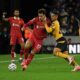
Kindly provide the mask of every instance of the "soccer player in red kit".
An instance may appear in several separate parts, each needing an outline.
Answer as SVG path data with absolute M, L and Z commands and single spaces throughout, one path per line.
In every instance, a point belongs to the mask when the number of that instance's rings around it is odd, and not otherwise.
M 25 44 L 25 50 L 27 50 L 25 52 L 27 52 L 25 53 L 25 58 L 21 64 L 23 70 L 27 69 L 28 66 L 31 62 L 35 54 L 35 53 L 39 52 L 42 47 L 44 38 L 46 38 L 46 31 L 45 31 L 44 22 L 46 20 L 48 24 L 50 24 L 50 20 L 46 17 L 46 10 L 45 9 L 40 9 L 38 10 L 38 17 L 36 17 L 29 21 L 26 25 L 23 27 L 30 28 L 28 26 L 29 26 L 33 24 L 33 29 L 30 37 L 29 37 L 29 39 L 26 41 L 26 44 Z M 30 55 L 28 51 L 29 51 L 29 49 L 32 47 L 32 50 L 31 50 Z M 28 54 L 29 54 L 29 55 Z
M 24 42 L 21 31 L 21 28 L 24 24 L 23 18 L 22 20 L 19 16 L 20 14 L 19 10 L 14 10 L 14 16 L 13 17 L 5 18 L 5 14 L 3 14 L 3 20 L 8 21 L 9 21 L 11 26 L 10 33 L 10 40 L 11 50 L 12 62 L 16 61 L 14 60 L 15 46 L 17 43 L 21 45 L 20 56 L 20 60 L 22 60 L 22 55 L 24 52 Z

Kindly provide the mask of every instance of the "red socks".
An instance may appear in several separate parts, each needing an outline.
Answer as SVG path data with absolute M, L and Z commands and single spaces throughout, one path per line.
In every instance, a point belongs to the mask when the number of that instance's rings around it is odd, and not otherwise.
M 29 50 L 30 49 L 25 49 L 24 56 L 26 60 L 28 58 Z
M 11 52 L 11 56 L 13 61 L 14 59 L 14 54 L 15 50 L 14 47 L 12 47 Z
M 34 54 L 30 54 L 26 61 L 26 65 L 29 65 L 34 57 Z
M 24 49 L 21 49 L 20 52 L 20 57 L 21 59 L 24 53 Z

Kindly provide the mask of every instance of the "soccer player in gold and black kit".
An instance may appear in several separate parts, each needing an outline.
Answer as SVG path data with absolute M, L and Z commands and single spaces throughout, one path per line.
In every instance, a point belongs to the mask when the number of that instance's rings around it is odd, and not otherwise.
M 48 33 L 51 33 L 56 40 L 57 44 L 54 48 L 53 52 L 55 56 L 57 56 L 63 58 L 69 62 L 69 64 L 73 65 L 74 67 L 75 68 L 71 71 L 76 71 L 80 70 L 80 67 L 74 59 L 72 55 L 71 57 L 68 53 L 67 46 L 67 42 L 60 30 L 60 25 L 58 19 L 58 13 L 56 10 L 55 12 L 51 12 L 50 15 L 52 22 L 51 26 L 48 26 L 46 22 L 44 22 L 45 28 Z

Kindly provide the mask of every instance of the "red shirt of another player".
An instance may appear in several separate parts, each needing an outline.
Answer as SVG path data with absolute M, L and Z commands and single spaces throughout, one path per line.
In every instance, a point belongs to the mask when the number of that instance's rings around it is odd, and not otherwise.
M 24 22 L 21 18 L 17 17 L 19 18 L 13 17 L 12 17 L 8 18 L 8 19 L 11 25 L 11 29 L 10 34 L 12 35 L 16 34 L 16 35 L 21 32 L 21 28 L 24 24 Z

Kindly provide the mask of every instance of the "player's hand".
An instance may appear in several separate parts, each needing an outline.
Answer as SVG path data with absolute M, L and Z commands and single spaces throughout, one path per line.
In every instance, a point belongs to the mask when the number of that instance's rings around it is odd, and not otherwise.
M 2 18 L 6 18 L 5 17 L 7 13 L 5 12 L 2 13 Z
M 5 18 L 7 13 L 5 12 L 2 13 L 2 19 L 5 21 L 9 21 L 7 20 L 9 19 Z

